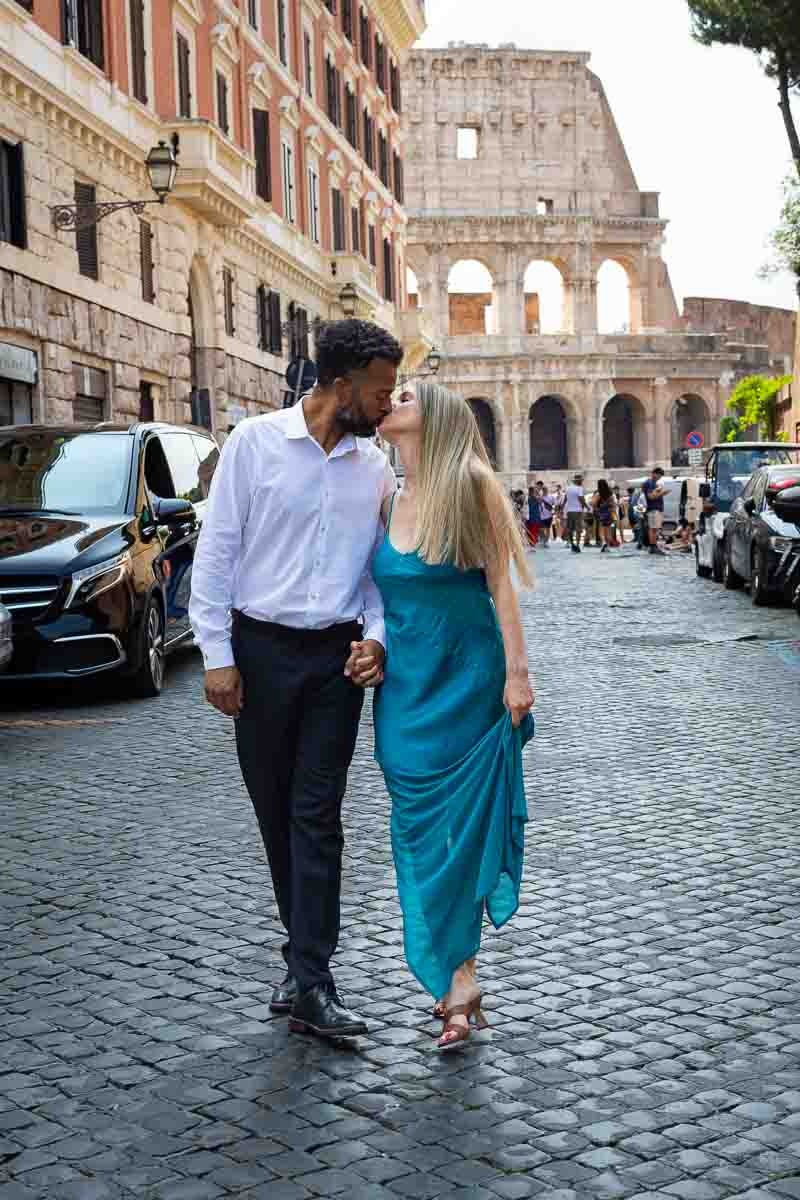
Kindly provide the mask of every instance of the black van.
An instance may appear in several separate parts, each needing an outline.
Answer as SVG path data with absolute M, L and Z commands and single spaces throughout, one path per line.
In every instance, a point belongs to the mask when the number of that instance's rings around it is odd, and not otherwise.
M 115 670 L 125 675 L 132 695 L 153 696 L 162 691 L 166 653 L 191 637 L 188 607 L 194 551 L 220 449 L 207 430 L 157 423 L 56 426 L 0 426 L 0 599 L 13 616 L 14 654 L 8 671 L 0 677 L 0 688 L 22 680 L 78 678 Z

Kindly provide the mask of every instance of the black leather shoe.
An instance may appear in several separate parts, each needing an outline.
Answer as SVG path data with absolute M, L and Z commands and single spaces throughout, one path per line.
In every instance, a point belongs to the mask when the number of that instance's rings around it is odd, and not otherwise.
M 314 1034 L 320 1037 L 333 1039 L 359 1036 L 368 1034 L 368 1028 L 366 1024 L 343 1006 L 332 984 L 322 984 L 314 987 L 299 995 L 292 1006 L 289 1022 L 289 1031 L 293 1033 Z
M 297 996 L 297 984 L 295 978 L 288 973 L 283 981 L 274 989 L 269 1007 L 272 1012 L 278 1014 L 288 1014 Z

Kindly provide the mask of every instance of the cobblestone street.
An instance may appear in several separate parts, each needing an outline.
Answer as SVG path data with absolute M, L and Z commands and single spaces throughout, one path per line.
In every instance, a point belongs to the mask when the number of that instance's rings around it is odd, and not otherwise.
M 294 1036 L 266 1008 L 272 983 L 282 974 L 279 927 L 256 823 L 239 777 L 230 722 L 204 705 L 199 654 L 189 649 L 172 658 L 161 699 L 133 703 L 95 689 L 0 695 L 0 759 L 3 769 L 0 1061 L 0 1200 L 210 1200 L 231 1195 L 256 1200 L 338 1196 L 345 1200 L 675 1197 L 681 1200 L 800 1198 L 800 793 L 798 782 L 800 621 L 790 609 L 755 609 L 748 595 L 696 579 L 691 558 L 585 552 L 579 559 L 558 546 L 535 553 L 539 587 L 523 604 L 537 694 L 537 737 L 525 755 L 530 818 L 522 909 L 507 928 L 486 933 L 480 968 L 491 1026 L 462 1053 L 441 1057 L 435 1051 L 429 1001 L 405 969 L 388 836 L 388 804 L 365 715 L 347 796 L 343 928 L 335 975 L 346 1002 L 369 1019 L 373 1034 L 343 1049 Z

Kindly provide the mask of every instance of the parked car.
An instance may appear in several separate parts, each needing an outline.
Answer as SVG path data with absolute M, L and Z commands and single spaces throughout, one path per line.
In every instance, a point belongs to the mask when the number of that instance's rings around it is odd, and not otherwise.
M 162 688 L 166 653 L 191 638 L 188 607 L 194 552 L 219 451 L 215 441 L 205 430 L 156 423 L 64 427 L 10 426 L 0 429 L 0 599 L 13 614 L 15 647 L 10 671 L 2 678 L 4 688 L 25 679 L 77 678 L 120 671 L 132 694 L 156 696 Z
M 800 445 L 777 442 L 736 442 L 718 444 L 712 447 L 706 466 L 705 482 L 700 490 L 703 507 L 695 538 L 696 571 L 698 576 L 722 582 L 724 571 L 724 543 L 725 529 L 732 507 L 755 470 L 763 466 L 790 466 L 800 464 Z
M 800 486 L 782 488 L 773 501 L 773 509 L 779 518 L 800 531 Z M 800 544 L 796 540 L 791 550 L 785 558 L 783 569 L 785 573 L 788 588 L 792 595 L 792 601 L 797 612 L 800 616 Z
M 664 502 L 664 524 L 668 527 L 678 525 L 680 518 L 681 498 L 682 486 L 685 480 L 664 476 L 660 481 L 659 486 L 665 491 Z M 643 476 L 627 481 L 627 486 L 633 487 L 638 490 L 650 476 Z
M 4 605 L 0 604 L 0 672 L 6 671 L 10 663 L 13 653 L 12 615 Z
M 724 583 L 729 590 L 748 583 L 754 605 L 762 605 L 781 598 L 791 599 L 793 590 L 785 569 L 789 559 L 800 553 L 800 529 L 796 524 L 785 521 L 775 512 L 774 503 L 782 490 L 800 486 L 800 466 L 764 467 L 754 472 L 740 496 L 733 503 L 724 536 Z

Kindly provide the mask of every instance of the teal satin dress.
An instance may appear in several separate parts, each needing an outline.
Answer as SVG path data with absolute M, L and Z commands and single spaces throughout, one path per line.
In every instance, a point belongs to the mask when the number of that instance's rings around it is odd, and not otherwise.
M 437 1000 L 447 993 L 454 969 L 478 952 L 484 913 L 498 929 L 514 915 L 519 903 L 527 812 L 522 773 L 522 748 L 534 734 L 533 718 L 527 717 L 517 730 L 504 706 L 505 660 L 502 640 L 484 572 L 424 563 L 416 552 L 400 553 L 390 542 L 391 514 L 388 531 L 373 560 L 373 576 L 384 600 L 387 642 L 386 678 L 375 699 L 375 747 L 392 801 L 391 837 L 403 919 L 405 955 L 413 975 Z

